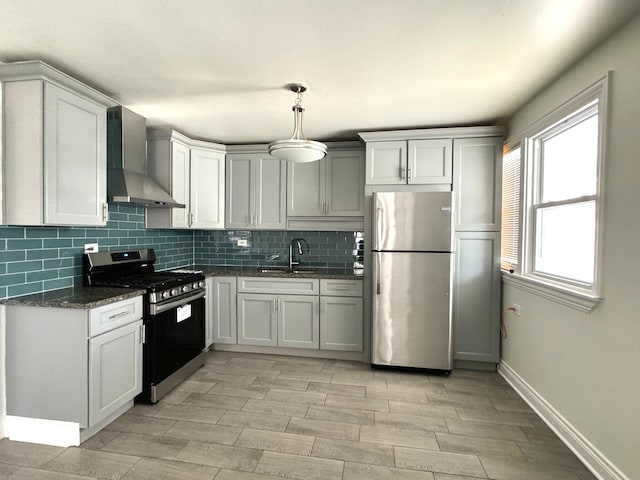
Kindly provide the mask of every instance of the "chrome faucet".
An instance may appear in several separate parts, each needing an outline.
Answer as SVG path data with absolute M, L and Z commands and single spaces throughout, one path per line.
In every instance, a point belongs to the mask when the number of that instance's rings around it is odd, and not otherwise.
M 303 238 L 293 238 L 290 243 L 289 248 L 289 269 L 293 270 L 294 267 L 300 265 L 300 257 L 304 254 L 303 243 L 308 253 L 309 249 L 309 245 L 307 241 Z M 295 251 L 299 255 L 297 261 L 295 258 Z

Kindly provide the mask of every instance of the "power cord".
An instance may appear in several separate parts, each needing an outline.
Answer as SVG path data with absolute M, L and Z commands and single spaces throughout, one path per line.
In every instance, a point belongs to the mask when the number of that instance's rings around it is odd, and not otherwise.
M 511 311 L 515 313 L 516 311 L 515 307 L 508 307 L 503 310 L 501 317 L 500 327 L 500 331 L 502 336 L 502 338 L 507 338 L 507 331 L 506 327 L 505 318 L 508 312 Z

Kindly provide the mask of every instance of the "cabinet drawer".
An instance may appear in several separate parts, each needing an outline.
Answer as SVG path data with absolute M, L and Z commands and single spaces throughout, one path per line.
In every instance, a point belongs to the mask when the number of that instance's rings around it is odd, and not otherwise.
M 301 278 L 249 277 L 238 277 L 237 292 L 257 293 L 286 294 L 317 295 L 319 292 L 319 279 Z
M 125 300 L 93 309 L 90 310 L 89 327 L 89 336 L 92 337 L 114 329 L 142 318 L 143 314 L 142 301 L 142 296 Z
M 320 295 L 345 296 L 363 297 L 363 284 L 362 280 L 338 279 L 320 279 Z

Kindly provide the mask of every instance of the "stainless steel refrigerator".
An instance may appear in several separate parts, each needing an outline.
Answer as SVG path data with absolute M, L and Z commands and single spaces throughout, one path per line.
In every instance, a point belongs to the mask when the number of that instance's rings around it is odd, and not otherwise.
M 378 192 L 373 194 L 372 284 L 372 364 L 443 370 L 452 370 L 451 297 L 454 256 L 453 249 L 452 192 Z

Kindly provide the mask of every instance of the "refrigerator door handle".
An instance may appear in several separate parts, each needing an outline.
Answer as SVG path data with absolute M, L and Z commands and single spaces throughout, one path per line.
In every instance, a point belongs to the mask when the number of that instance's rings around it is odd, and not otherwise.
M 381 294 L 380 269 L 381 267 L 381 262 L 380 257 L 381 253 L 380 252 L 376 252 L 376 294 L 379 295 Z
M 381 207 L 377 207 L 376 210 L 375 233 L 375 241 L 374 250 L 379 250 L 381 243 L 379 235 L 382 231 L 382 218 L 383 210 Z

